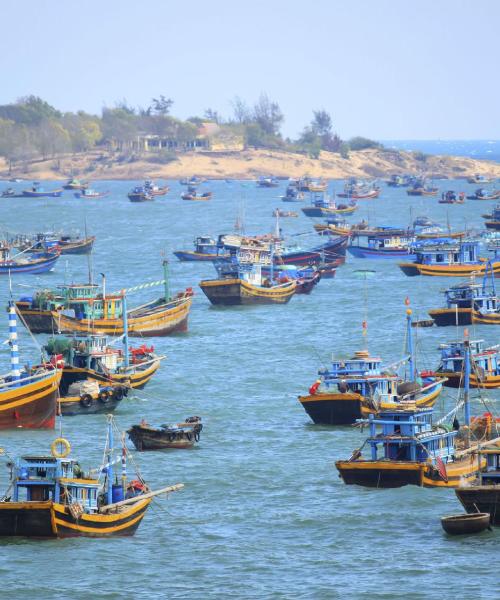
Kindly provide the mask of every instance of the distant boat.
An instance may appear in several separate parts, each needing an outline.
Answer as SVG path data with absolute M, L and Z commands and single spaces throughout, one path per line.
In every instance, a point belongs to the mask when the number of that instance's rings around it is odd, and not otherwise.
M 479 188 L 473 195 L 467 196 L 467 199 L 474 200 L 493 200 L 500 199 L 500 190 L 496 190 L 490 191 L 484 188 Z
M 58 189 L 49 191 L 44 189 L 39 182 L 34 182 L 31 189 L 22 191 L 22 197 L 31 197 L 35 198 L 46 197 L 61 197 L 64 189 Z
M 31 274 L 41 274 L 52 270 L 60 256 L 60 251 L 37 253 L 30 256 L 19 253 L 11 257 L 11 249 L 7 245 L 0 248 L 0 275 L 10 275 L 30 273 Z
M 96 199 L 105 197 L 109 195 L 109 191 L 101 192 L 88 188 L 74 193 L 75 198 L 92 199 Z
M 484 175 L 478 174 L 473 175 L 475 176 L 471 176 L 467 178 L 467 182 L 469 183 L 476 184 L 488 184 L 493 182 L 493 178 L 488 177 Z
M 184 422 L 173 424 L 167 424 L 155 427 L 144 421 L 137 425 L 133 425 L 127 432 L 130 439 L 138 451 L 172 449 L 181 449 L 192 448 L 196 442 L 200 441 L 200 435 L 203 428 L 200 417 L 196 416 L 185 418 Z
M 447 192 L 443 192 L 441 198 L 437 201 L 442 204 L 464 204 L 465 200 L 465 193 L 461 191 L 458 195 L 452 190 L 448 190 Z
M 458 388 L 462 386 L 463 372 L 467 352 L 466 343 L 470 350 L 468 356 L 471 364 L 470 387 L 474 388 L 491 389 L 500 388 L 500 350 L 498 346 L 484 347 L 483 340 L 465 341 L 461 341 L 448 343 L 440 345 L 441 356 L 440 363 L 435 372 L 437 377 L 443 377 L 448 380 L 443 384 L 448 387 Z
M 272 177 L 267 177 L 261 176 L 257 181 L 257 187 L 261 187 L 268 188 L 277 187 L 279 186 L 279 182 L 276 178 Z
M 130 201 L 135 203 L 139 202 L 154 201 L 154 196 L 149 193 L 144 187 L 136 186 L 128 193 L 128 197 Z
M 358 207 L 356 203 L 352 201 L 348 204 L 338 204 L 329 198 L 324 192 L 320 194 L 311 194 L 311 205 L 301 209 L 304 214 L 309 217 L 327 217 L 336 214 L 352 214 Z
M 209 236 L 198 236 L 194 241 L 194 251 L 182 250 L 174 251 L 174 255 L 181 261 L 185 262 L 202 261 L 213 261 L 230 256 L 221 250 L 217 242 Z
M 144 183 L 144 188 L 150 195 L 155 196 L 161 196 L 166 195 L 169 190 L 168 186 L 159 186 L 155 184 L 153 180 L 146 180 Z
M 68 190 L 82 190 L 86 189 L 89 185 L 89 183 L 85 181 L 82 181 L 76 178 L 73 178 L 68 181 L 64 186 L 63 184 L 63 189 Z

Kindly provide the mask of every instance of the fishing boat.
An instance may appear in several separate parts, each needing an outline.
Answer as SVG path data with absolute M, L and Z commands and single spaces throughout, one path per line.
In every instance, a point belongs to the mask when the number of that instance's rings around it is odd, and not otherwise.
M 442 193 L 441 197 L 438 201 L 438 203 L 445 204 L 464 204 L 465 200 L 465 193 L 461 192 L 457 195 L 455 191 L 451 190 Z
M 59 366 L 62 370 L 62 375 L 60 388 L 62 396 L 66 394 L 70 385 L 76 382 L 92 380 L 104 385 L 115 384 L 120 384 L 127 389 L 143 389 L 157 371 L 163 358 L 154 352 L 154 347 L 143 344 L 135 348 L 129 346 L 128 336 L 126 331 L 124 337 L 123 349 L 119 349 L 112 345 L 106 335 L 96 333 L 85 336 L 75 336 L 71 338 L 59 337 L 53 337 L 49 339 L 44 347 L 49 356 L 52 363 Z
M 344 191 L 336 194 L 338 198 L 348 198 L 352 200 L 367 199 L 372 199 L 377 198 L 380 194 L 380 189 L 373 184 L 363 183 L 359 183 L 354 179 L 350 179 L 344 186 Z
M 165 424 L 158 427 L 153 427 L 144 420 L 138 425 L 132 425 L 127 432 L 130 439 L 138 451 L 169 449 L 183 449 L 192 448 L 196 442 L 199 442 L 201 433 L 203 426 L 200 417 L 196 416 L 185 418 L 185 421 L 177 424 Z
M 486 324 L 500 324 L 500 298 L 496 293 L 495 281 L 490 262 L 486 268 L 482 283 L 477 283 L 474 276 L 469 280 L 444 290 L 446 308 L 429 310 L 429 314 L 437 326 L 468 325 L 475 323 Z
M 284 211 L 280 209 L 275 209 L 272 214 L 273 217 L 277 217 L 276 216 L 284 218 L 294 217 L 298 217 L 299 216 L 297 212 L 293 211 Z
M 33 274 L 39 274 L 52 271 L 60 255 L 58 249 L 52 252 L 33 253 L 28 256 L 21 252 L 11 257 L 11 248 L 8 246 L 0 246 L 0 275 L 11 275 L 28 273 Z
M 307 207 L 302 207 L 302 212 L 309 217 L 326 217 L 337 214 L 352 214 L 358 207 L 356 203 L 352 201 L 348 204 L 338 204 L 332 200 L 324 193 L 320 194 L 311 194 L 311 205 Z
M 164 261 L 165 277 L 154 285 L 165 285 L 165 293 L 162 297 L 128 310 L 126 306 L 126 294 L 147 287 L 151 287 L 151 284 L 140 285 L 118 293 L 106 293 L 105 285 L 101 288 L 95 283 L 62 285 L 54 289 L 39 290 L 32 296 L 22 297 L 16 304 L 16 308 L 28 328 L 35 333 L 91 334 L 96 331 L 112 336 L 121 336 L 127 328 L 130 336 L 136 337 L 161 336 L 187 331 L 188 316 L 192 301 L 193 291 L 189 288 L 172 298 L 169 289 L 167 266 Z
M 389 488 L 411 485 L 430 487 L 456 487 L 474 479 L 477 470 L 482 470 L 485 465 L 484 459 L 478 455 L 478 443 L 471 441 L 471 421 L 469 395 L 470 362 L 468 344 L 466 343 L 466 358 L 464 362 L 463 399 L 458 401 L 455 409 L 445 417 L 433 423 L 433 408 L 418 408 L 415 404 L 368 415 L 368 419 L 358 420 L 359 425 L 368 425 L 370 434 L 361 447 L 355 450 L 348 460 L 340 460 L 335 463 L 340 475 L 346 484 L 355 484 L 368 487 Z M 457 417 L 457 409 L 463 404 L 464 411 L 464 426 L 460 427 Z M 443 423 L 449 416 L 453 416 L 453 427 L 448 426 Z M 362 451 L 366 445 L 369 449 L 369 457 L 365 458 Z
M 59 252 L 61 254 L 87 254 L 91 252 L 95 241 L 95 236 L 87 236 L 83 238 L 77 235 L 67 234 L 58 234 L 51 232 L 42 232 L 31 235 L 23 236 L 23 238 L 13 242 L 19 250 L 24 251 L 28 250 L 33 253 Z
M 101 537 L 131 536 L 136 532 L 153 497 L 182 489 L 182 484 L 172 485 L 156 491 L 151 491 L 142 476 L 137 473 L 134 480 L 129 480 L 127 473 L 129 453 L 124 445 L 118 449 L 114 447 L 114 422 L 109 414 L 103 466 L 85 472 L 78 461 L 69 457 L 71 450 L 70 442 L 64 438 L 56 438 L 51 446 L 51 454 L 22 456 L 12 465 L 9 489 L 0 502 L 0 536 L 19 536 L 33 538 Z M 115 474 L 114 462 L 121 462 L 121 472 Z
M 471 176 L 467 178 L 467 182 L 469 183 L 476 184 L 488 184 L 493 182 L 493 178 L 490 178 L 484 175 L 478 174 L 473 175 L 475 176 Z
M 297 180 L 296 185 L 298 192 L 306 192 L 319 193 L 326 192 L 328 185 L 328 183 L 322 179 L 318 180 L 314 180 L 307 176 L 301 178 Z
M 413 177 L 409 175 L 401 175 L 393 174 L 385 183 L 390 187 L 407 187 L 411 184 Z
M 281 196 L 282 201 L 287 202 L 300 202 L 304 200 L 305 196 L 304 192 L 299 191 L 295 185 L 288 185 L 286 189 L 285 195 Z
M 491 191 L 487 189 L 483 188 L 479 188 L 473 195 L 467 196 L 467 199 L 472 200 L 493 200 L 500 199 L 500 190 L 495 190 Z
M 279 185 L 279 181 L 275 178 L 271 176 L 261 176 L 257 181 L 257 187 L 270 188 L 278 187 Z
M 433 221 L 424 215 L 414 220 L 412 230 L 417 240 L 424 239 L 435 239 L 443 237 L 451 238 L 453 239 L 466 237 L 467 233 L 466 231 L 453 232 L 449 225 L 445 227 Z
M 82 181 L 76 178 L 71 178 L 65 185 L 61 186 L 66 190 L 78 190 L 82 191 L 88 188 L 89 184 L 88 182 L 84 181 Z
M 140 186 L 136 186 L 128 193 L 128 197 L 131 202 L 141 202 L 152 201 L 154 200 L 154 196 L 148 192 L 145 188 Z
M 405 275 L 410 276 L 424 275 L 429 276 L 469 276 L 473 273 L 478 274 L 484 274 L 488 260 L 479 256 L 479 242 L 470 240 L 447 238 L 438 239 L 420 240 L 413 244 L 411 248 L 412 252 L 416 257 L 413 262 L 402 263 L 398 265 Z M 500 261 L 495 258 L 490 264 L 491 269 L 495 274 L 500 273 Z
M 442 389 L 442 380 L 425 373 L 418 374 L 416 370 L 411 327 L 411 309 L 407 310 L 406 357 L 394 365 L 382 366 L 382 358 L 370 356 L 367 350 L 357 351 L 351 359 L 334 359 L 330 369 L 324 367 L 318 371 L 319 378 L 310 387 L 308 396 L 299 396 L 298 400 L 315 424 L 340 425 L 354 424 L 356 420 L 381 411 L 396 410 L 411 403 L 420 408 L 433 406 Z M 409 375 L 397 375 L 396 368 L 407 364 Z
M 422 180 L 416 180 L 411 187 L 407 191 L 408 196 L 436 196 L 439 190 L 437 187 L 427 184 Z
M 500 204 L 497 204 L 493 210 L 491 214 L 482 216 L 486 219 L 485 226 L 488 229 L 496 230 L 500 230 Z
M 411 235 L 392 235 L 392 228 L 388 228 L 375 235 L 363 235 L 360 231 L 352 240 L 347 249 L 350 254 L 357 258 L 387 259 L 388 258 L 400 258 L 405 257 L 409 259 L 415 258 L 411 250 L 411 246 L 415 238 Z
M 474 514 L 447 515 L 441 518 L 441 523 L 444 531 L 450 535 L 458 535 L 479 533 L 487 529 L 490 529 L 490 513 L 476 513 Z
M 439 348 L 441 353 L 440 363 L 435 372 L 437 376 L 446 378 L 445 386 L 456 388 L 463 386 L 464 362 L 467 356 L 470 363 L 470 388 L 496 389 L 500 387 L 500 346 L 484 347 L 484 340 L 466 340 L 441 344 Z
M 17 331 L 16 312 L 14 302 L 10 301 L 8 306 L 9 322 L 9 339 L 11 371 L 0 376 L 0 429 L 28 428 L 26 429 L 53 428 L 55 423 L 58 389 L 62 372 L 51 365 L 38 365 L 34 366 L 26 365 L 25 369 L 20 369 Z
M 174 251 L 174 255 L 181 261 L 187 262 L 198 261 L 211 261 L 230 256 L 222 252 L 216 240 L 209 236 L 198 236 L 194 241 L 195 251 L 190 251 L 184 250 Z
M 39 198 L 44 197 L 61 197 L 64 189 L 58 189 L 49 191 L 44 189 L 39 182 L 34 182 L 31 189 L 23 190 L 22 192 L 22 196 L 25 197 Z
M 150 195 L 155 196 L 162 196 L 167 194 L 169 190 L 168 186 L 159 186 L 152 180 L 146 180 L 143 187 Z
M 293 265 L 276 266 L 273 270 L 273 280 L 279 283 L 285 283 L 293 280 L 297 283 L 295 294 L 309 294 L 319 282 L 322 276 L 321 272 L 316 265 L 310 266 L 300 267 Z M 265 277 L 271 277 L 271 271 L 270 267 L 263 267 L 262 272 Z
M 2 198 L 16 198 L 23 197 L 22 194 L 18 194 L 12 187 L 9 187 L 2 192 L 0 196 Z
M 183 178 L 178 182 L 182 185 L 192 186 L 196 186 L 206 181 L 206 179 L 205 178 L 201 178 L 197 176 L 193 176 L 189 178 Z
M 212 192 L 205 192 L 201 194 L 197 194 L 195 187 L 189 185 L 187 192 L 183 193 L 180 197 L 184 200 L 195 201 L 209 201 L 212 197 Z
M 97 199 L 102 198 L 108 196 L 110 192 L 108 191 L 103 192 L 99 192 L 93 189 L 85 188 L 80 191 L 74 193 L 74 197 L 80 199 Z
M 230 258 L 216 262 L 215 265 L 218 275 L 217 279 L 204 280 L 200 282 L 200 287 L 212 304 L 217 305 L 283 304 L 287 303 L 295 293 L 297 285 L 296 281 L 289 281 L 281 284 L 274 282 L 274 257 L 273 245 L 246 243 L 238 240 L 231 246 L 226 238 L 225 247 L 230 253 Z M 265 277 L 262 272 L 263 265 L 270 269 L 270 277 Z
M 476 478 L 465 485 L 460 485 L 455 489 L 455 493 L 458 499 L 468 514 L 472 516 L 478 513 L 485 513 L 489 514 L 489 522 L 495 526 L 500 526 L 500 448 L 497 446 L 500 440 L 497 438 L 486 444 L 480 444 L 478 454 L 486 460 L 486 467 L 478 472 Z

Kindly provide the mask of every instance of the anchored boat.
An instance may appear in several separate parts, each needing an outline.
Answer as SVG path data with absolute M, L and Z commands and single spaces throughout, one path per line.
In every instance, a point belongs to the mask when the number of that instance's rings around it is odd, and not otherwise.
M 63 285 L 55 289 L 37 291 L 33 296 L 22 297 L 16 304 L 16 308 L 28 328 L 35 333 L 64 333 L 89 334 L 98 331 L 104 334 L 114 336 L 122 335 L 127 328 L 130 336 L 144 337 L 153 336 L 163 336 L 187 330 L 188 317 L 193 295 L 192 289 L 188 288 L 171 299 L 168 281 L 167 261 L 164 261 L 165 279 L 154 284 L 165 284 L 165 296 L 128 310 L 126 306 L 126 292 L 107 294 L 104 285 L 102 289 L 95 283 Z M 128 292 L 151 286 L 147 284 L 128 289 Z
M 483 340 L 470 341 L 467 339 L 440 345 L 441 355 L 440 365 L 436 370 L 436 375 L 447 379 L 444 385 L 455 388 L 463 386 L 464 361 L 468 360 L 471 371 L 469 381 L 470 387 L 475 388 L 495 389 L 500 387 L 500 346 L 484 347 Z
M 182 483 L 151 492 L 141 475 L 136 474 L 136 479 L 130 481 L 127 474 L 127 460 L 129 453 L 124 445 L 120 450 L 121 473 L 115 473 L 114 464 L 117 459 L 115 455 L 113 419 L 108 415 L 108 431 L 104 453 L 105 458 L 104 465 L 96 469 L 85 472 L 78 461 L 68 457 L 71 449 L 69 442 L 63 438 L 58 438 L 52 443 L 51 454 L 23 456 L 15 462 L 11 471 L 10 492 L 0 502 L 0 536 L 16 536 L 40 538 L 100 537 L 130 536 L 136 532 L 153 497 L 182 489 Z
M 17 329 L 15 305 L 11 300 L 8 308 L 9 314 L 9 341 L 11 360 L 11 372 L 0 376 L 0 429 L 27 428 L 54 428 L 58 390 L 62 372 L 51 365 L 41 365 L 19 369 L 19 354 L 17 342 Z
M 200 417 L 196 416 L 185 418 L 184 422 L 171 425 L 166 424 L 159 427 L 153 427 L 144 420 L 138 425 L 133 425 L 127 432 L 130 439 L 138 451 L 168 449 L 183 449 L 192 448 L 196 442 L 199 442 L 201 433 L 203 426 Z
M 448 238 L 418 241 L 412 245 L 412 252 L 417 256 L 413 262 L 399 264 L 400 269 L 408 276 L 424 275 L 429 276 L 468 276 L 472 274 L 484 274 L 489 261 L 479 256 L 479 242 L 468 240 L 459 240 Z M 496 260 L 496 256 L 491 262 L 491 269 L 495 274 L 500 273 L 500 260 Z
M 31 189 L 23 190 L 22 192 L 22 196 L 25 197 L 39 198 L 44 197 L 58 197 L 62 196 L 63 189 L 58 189 L 49 191 L 44 189 L 39 182 L 34 182 Z
M 325 192 L 320 194 L 311 194 L 311 205 L 301 209 L 304 214 L 309 217 L 325 217 L 337 214 L 351 214 L 358 208 L 357 204 L 353 201 L 348 204 L 338 204 L 327 196 Z
M 87 189 L 89 185 L 89 182 L 83 181 L 80 180 L 76 178 L 71 178 L 65 185 L 61 186 L 66 190 L 78 190 L 82 191 Z
M 24 252 L 20 252 L 12 257 L 10 246 L 0 246 L 0 275 L 12 275 L 24 273 L 37 274 L 48 272 L 52 270 L 60 256 L 60 252 L 57 249 L 49 252 L 34 252 L 27 256 Z
M 216 240 L 208 236 L 199 236 L 193 241 L 195 250 L 193 251 L 184 250 L 174 251 L 174 255 L 181 261 L 185 262 L 202 261 L 214 261 L 229 256 L 228 254 L 224 254 Z
M 354 424 L 356 420 L 371 414 L 403 406 L 409 402 L 419 407 L 428 407 L 434 404 L 442 389 L 442 381 L 431 375 L 416 375 L 411 326 L 411 309 L 407 318 L 407 357 L 395 365 L 383 366 L 381 358 L 370 356 L 367 350 L 357 351 L 351 359 L 343 360 L 333 360 L 330 369 L 325 368 L 318 371 L 319 379 L 309 388 L 309 394 L 298 398 L 306 412 L 316 424 L 339 425 Z M 407 377 L 396 374 L 396 367 L 408 363 L 409 373 Z

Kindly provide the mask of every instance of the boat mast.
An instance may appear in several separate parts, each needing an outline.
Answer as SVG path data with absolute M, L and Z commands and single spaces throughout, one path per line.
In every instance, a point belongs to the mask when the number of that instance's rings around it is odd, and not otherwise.
M 17 331 L 16 309 L 13 300 L 9 300 L 9 341 L 11 360 L 11 377 L 14 382 L 18 382 L 20 378 L 19 363 L 19 357 Z M 17 383 L 14 384 L 17 388 Z
M 165 299 L 165 303 L 169 302 L 170 300 L 169 278 L 168 259 L 165 258 L 163 261 L 164 279 Z
M 274 277 L 274 241 L 271 241 L 270 246 L 270 278 L 271 286 L 273 285 Z
M 112 492 L 113 484 L 113 467 L 112 463 L 113 461 L 112 457 L 113 447 L 113 428 L 112 415 L 107 415 L 108 425 L 108 439 L 107 458 L 108 462 L 107 469 L 108 484 L 107 495 L 107 505 L 112 504 L 113 500 Z
M 124 346 L 124 361 L 125 367 L 129 367 L 129 348 L 128 325 L 128 318 L 126 296 L 126 291 L 122 289 L 122 302 L 123 324 L 124 336 L 123 340 Z
M 468 331 L 467 328 L 464 332 L 464 400 L 464 412 L 465 424 L 468 428 L 470 425 L 470 404 L 469 400 L 470 378 L 470 365 L 471 361 L 470 342 L 468 336 Z
M 406 309 L 407 331 L 407 351 L 409 356 L 408 360 L 409 368 L 409 380 L 414 383 L 415 380 L 415 364 L 414 349 L 412 335 L 412 321 L 411 317 L 413 309 L 409 308 L 410 302 L 408 296 L 405 300 L 405 304 L 408 308 Z

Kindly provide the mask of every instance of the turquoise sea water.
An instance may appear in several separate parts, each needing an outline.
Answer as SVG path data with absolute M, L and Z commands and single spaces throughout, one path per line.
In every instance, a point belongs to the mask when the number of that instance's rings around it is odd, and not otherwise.
M 453 491 L 410 487 L 393 490 L 371 490 L 342 484 L 334 467 L 334 460 L 348 456 L 365 438 L 357 429 L 313 426 L 296 398 L 314 382 L 317 369 L 333 355 L 347 357 L 362 346 L 361 324 L 368 312 L 368 345 L 371 352 L 393 363 L 403 354 L 405 297 L 409 295 L 416 318 L 425 318 L 427 309 L 442 305 L 441 289 L 457 280 L 446 278 L 406 278 L 392 261 L 368 261 L 349 257 L 335 279 L 321 281 L 310 296 L 295 296 L 288 305 L 213 309 L 196 284 L 215 273 L 211 264 L 178 263 L 171 253 L 173 249 L 190 248 L 195 235 L 229 232 L 243 206 L 248 233 L 272 231 L 272 209 L 300 210 L 300 204 L 280 203 L 286 182 L 277 189 L 257 189 L 253 183 L 210 182 L 201 187 L 215 192 L 208 204 L 180 201 L 181 185 L 172 181 L 170 194 L 151 203 L 131 204 L 125 195 L 135 182 L 97 182 L 94 188 L 112 191 L 111 197 L 96 201 L 78 201 L 67 191 L 62 199 L 2 200 L 1 229 L 21 231 L 82 228 L 85 218 L 89 231 L 97 236 L 93 261 L 95 274 L 106 272 L 108 290 L 161 278 L 161 253 L 170 255 L 173 291 L 190 285 L 196 289 L 188 334 L 154 340 L 156 351 L 169 357 L 146 389 L 123 401 L 115 415 L 122 429 L 144 417 L 153 423 L 175 422 L 191 415 L 202 415 L 204 424 L 201 441 L 192 451 L 133 453 L 152 488 L 182 482 L 186 489 L 152 505 L 134 538 L 106 540 L 74 539 L 50 541 L 0 540 L 2 593 L 11 598 L 273 598 L 498 598 L 499 531 L 469 537 L 447 538 L 440 527 L 440 516 L 462 511 Z M 385 188 L 379 200 L 363 201 L 351 221 L 367 218 L 373 223 L 407 225 L 411 216 L 425 214 L 460 229 L 466 224 L 482 227 L 481 214 L 490 210 L 494 203 L 468 201 L 462 206 L 439 205 L 436 198 L 409 198 L 404 190 Z M 71 440 L 74 454 L 87 466 L 99 465 L 105 433 L 105 416 L 65 418 L 62 433 Z M 14 296 L 24 295 L 33 285 L 52 286 L 63 281 L 86 281 L 86 257 L 62 257 L 52 274 L 14 278 Z M 47 451 L 55 432 L 17 430 L 0 434 L 0 443 L 11 455 Z M 437 344 L 456 338 L 454 327 L 416 330 L 421 368 L 437 367 Z M 311 221 L 303 217 L 282 220 L 283 231 L 291 235 L 312 230 Z M 498 329 L 479 325 L 472 334 L 492 344 L 498 342 Z M 36 348 L 25 331 L 21 330 L 21 357 L 36 359 Z M 451 391 L 438 400 L 437 410 L 443 413 L 452 407 L 456 393 Z M 473 192 L 472 184 L 439 181 L 440 188 Z M 139 303 L 160 293 L 155 290 L 129 297 L 129 304 Z M 354 271 L 373 268 L 377 273 L 365 283 Z M 8 281 L 0 281 L 0 306 L 6 305 Z M 3 371 L 9 370 L 7 346 L 0 346 Z M 0 487 L 6 486 L 7 470 L 0 460 Z M 7 315 L 0 322 L 1 340 L 7 339 Z M 317 243 L 317 236 L 294 236 L 305 243 Z M 343 183 L 331 183 L 339 192 Z M 498 402 L 499 393 L 488 394 Z

